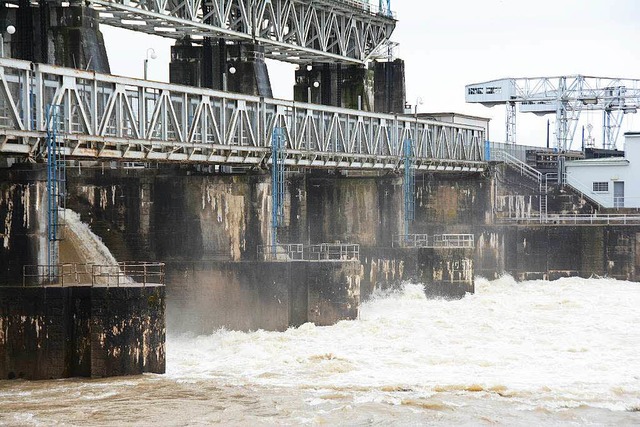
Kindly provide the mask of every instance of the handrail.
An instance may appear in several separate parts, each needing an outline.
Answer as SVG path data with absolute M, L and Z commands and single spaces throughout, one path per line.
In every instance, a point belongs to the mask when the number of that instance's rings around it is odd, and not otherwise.
M 601 207 L 610 208 L 614 206 L 611 206 L 613 199 L 609 202 L 598 194 L 594 192 L 585 184 L 578 180 L 570 173 L 565 173 L 565 177 L 563 181 L 570 187 L 577 191 L 584 197 Z
M 612 214 L 549 214 L 543 218 L 534 217 L 528 218 L 499 218 L 499 222 L 512 223 L 531 223 L 558 224 L 585 225 L 619 225 L 640 224 L 640 215 Z
M 392 245 L 394 247 L 425 248 L 475 248 L 475 239 L 473 234 L 440 234 L 436 235 L 418 234 L 402 234 L 393 236 Z
M 501 160 L 515 169 L 521 173 L 521 175 L 525 175 L 541 183 L 542 181 L 542 173 L 537 170 L 526 163 L 506 152 L 501 150 L 496 150 L 495 152 L 497 160 Z
M 312 245 L 294 244 L 278 244 L 274 247 L 273 245 L 258 245 L 258 259 L 265 261 L 314 261 L 359 260 L 359 254 L 360 244 L 321 243 Z
M 68 263 L 52 265 L 23 265 L 23 286 L 81 286 L 104 287 L 137 286 L 157 285 L 164 286 L 165 280 L 164 263 L 152 262 L 121 262 L 117 264 L 106 265 L 75 263 Z

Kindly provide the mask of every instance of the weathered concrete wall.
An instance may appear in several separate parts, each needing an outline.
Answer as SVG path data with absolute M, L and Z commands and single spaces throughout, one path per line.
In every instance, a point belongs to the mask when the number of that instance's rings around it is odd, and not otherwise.
M 308 288 L 308 302 L 307 321 L 312 322 L 317 325 L 322 326 L 332 325 L 341 320 L 357 319 L 360 303 L 360 290 L 361 272 L 360 263 L 356 261 L 341 262 L 337 261 L 328 261 L 324 262 L 312 262 L 296 263 L 292 265 L 293 283 L 305 283 Z
M 415 219 L 410 226 L 410 233 L 427 234 L 456 233 L 469 233 L 477 226 L 491 223 L 492 217 L 491 180 L 478 173 L 444 175 L 422 174 L 416 176 L 416 200 Z
M 577 276 L 583 277 L 606 276 L 623 280 L 640 281 L 640 264 L 638 238 L 640 234 L 640 226 L 603 226 L 517 225 L 497 227 L 478 231 L 477 236 L 479 244 L 476 253 L 476 274 L 493 279 L 499 272 L 507 272 L 519 280 L 538 279 L 556 279 L 560 277 Z M 492 266 L 493 260 L 497 260 L 497 266 Z
M 164 287 L 148 287 L 101 288 L 93 287 L 0 287 L 0 378 L 46 379 L 79 376 L 103 377 L 138 374 L 145 372 L 165 373 L 165 296 Z
M 46 251 L 47 247 L 46 224 L 47 210 L 46 183 L 42 181 L 45 177 L 43 168 L 15 168 L 11 170 L 0 168 L 0 286 L 22 285 L 22 266 L 26 264 L 46 264 L 47 255 Z
M 357 318 L 360 299 L 360 264 L 354 261 L 288 262 L 224 262 L 172 263 L 167 266 L 168 282 L 178 284 L 168 288 L 168 298 L 170 302 L 168 313 L 169 328 L 173 331 L 190 331 L 207 334 L 221 327 L 236 330 L 285 330 L 291 326 L 298 326 L 306 322 L 313 322 L 319 325 L 330 325 L 340 320 Z
M 393 236 L 402 233 L 403 219 L 402 207 L 403 199 L 401 178 L 394 176 L 345 177 L 338 175 L 322 174 L 318 173 L 307 177 L 307 204 L 310 242 L 339 242 L 358 243 L 363 246 L 391 246 Z
M 474 293 L 474 274 L 473 263 L 474 249 L 450 248 L 421 248 L 418 255 L 420 274 L 422 278 L 421 282 L 425 284 L 425 292 L 427 296 L 439 298 L 462 298 L 468 293 Z
M 103 240 L 117 259 L 199 260 L 204 259 L 223 259 L 238 260 L 247 256 L 255 257 L 255 246 L 269 239 L 269 222 L 268 211 L 270 200 L 269 188 L 260 177 L 220 176 L 191 175 L 187 172 L 179 170 L 108 170 L 104 171 L 83 169 L 81 173 L 73 170 L 69 171 L 69 207 L 81 213 L 82 217 Z

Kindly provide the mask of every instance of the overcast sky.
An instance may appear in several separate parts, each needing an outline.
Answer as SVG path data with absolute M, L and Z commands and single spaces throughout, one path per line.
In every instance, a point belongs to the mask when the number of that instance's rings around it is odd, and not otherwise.
M 400 44 L 398 56 L 406 61 L 407 101 L 413 105 L 418 97 L 423 98 L 422 112 L 453 111 L 491 117 L 491 140 L 504 141 L 504 107 L 489 108 L 464 103 L 464 85 L 506 77 L 530 77 L 578 74 L 608 77 L 640 78 L 640 0 L 450 0 L 444 1 L 392 0 L 392 9 L 397 13 L 398 23 L 392 39 Z M 173 41 L 102 26 L 113 73 L 141 77 L 147 48 L 154 48 L 159 57 L 150 62 L 149 78 L 168 81 L 169 47 Z M 546 119 L 554 120 L 553 116 L 541 118 L 531 115 L 518 114 L 518 144 L 544 145 L 546 141 Z M 292 98 L 293 66 L 270 62 L 269 67 L 275 97 Z M 601 146 L 601 113 L 583 113 L 581 126 L 591 122 L 596 143 Z M 625 119 L 623 130 L 640 130 L 640 117 L 631 113 Z M 580 147 L 580 131 L 579 127 L 573 147 Z

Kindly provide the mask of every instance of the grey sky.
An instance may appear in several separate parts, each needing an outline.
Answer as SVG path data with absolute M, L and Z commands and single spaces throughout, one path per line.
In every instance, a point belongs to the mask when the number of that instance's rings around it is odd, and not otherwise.
M 640 78 L 640 0 L 456 0 L 438 1 L 392 0 L 392 9 L 396 12 L 399 21 L 392 39 L 400 43 L 398 56 L 406 61 L 407 99 L 412 105 L 419 96 L 424 102 L 419 111 L 456 111 L 492 117 L 491 140 L 504 140 L 504 108 L 489 108 L 464 103 L 464 88 L 466 84 L 506 77 L 528 77 L 578 74 L 617 77 Z M 168 81 L 169 40 L 103 27 L 113 73 L 141 77 L 146 48 L 153 47 L 159 56 L 150 63 L 150 78 Z M 518 143 L 544 145 L 547 118 L 518 114 Z M 269 63 L 275 97 L 288 98 L 292 97 L 293 67 L 287 64 Z M 584 112 L 581 125 L 594 124 L 594 134 L 599 144 L 601 114 Z M 628 115 L 622 130 L 640 130 L 640 117 Z M 574 147 L 579 145 L 578 130 Z

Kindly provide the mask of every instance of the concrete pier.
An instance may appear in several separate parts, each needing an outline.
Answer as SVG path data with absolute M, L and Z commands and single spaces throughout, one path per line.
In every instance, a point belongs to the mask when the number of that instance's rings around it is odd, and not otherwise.
M 438 297 L 451 299 L 464 297 L 468 293 L 474 293 L 474 272 L 473 267 L 474 249 L 464 248 L 424 248 L 419 249 L 420 275 L 425 287 L 425 292 L 428 297 Z
M 169 328 L 173 331 L 189 331 L 206 334 L 222 327 L 234 330 L 254 330 L 261 329 L 281 331 L 310 322 L 320 325 L 331 325 L 340 320 L 356 319 L 359 313 L 360 299 L 360 264 L 356 261 L 307 261 L 273 262 L 252 261 L 238 262 L 209 261 L 205 262 L 176 262 L 167 264 L 168 281 L 177 284 L 168 288 L 169 309 L 167 314 Z
M 11 22 L 15 24 L 17 31 L 13 36 L 5 34 L 4 38 L 10 42 L 10 51 L 6 48 L 7 55 L 13 58 L 86 70 L 92 70 L 109 74 L 110 68 L 102 34 L 99 29 L 99 20 L 97 11 L 79 2 L 73 1 L 66 5 L 56 2 L 43 1 L 36 3 L 24 2 L 17 8 L 8 8 L 2 7 L 6 14 L 6 22 Z
M 40 287 L 0 287 L 0 379 L 24 378 L 34 380 L 73 377 L 104 377 L 165 372 L 165 286 L 94 287 L 88 286 Z
M 374 84 L 375 112 L 403 114 L 404 113 L 406 101 L 405 68 L 404 60 L 396 59 L 394 61 L 382 62 L 374 62 Z
M 186 37 L 177 41 L 171 49 L 170 76 L 170 82 L 174 83 L 258 96 L 273 97 L 269 75 L 264 58 L 264 47 L 251 43 L 244 43 L 228 44 L 224 39 L 212 38 L 207 38 L 202 45 L 194 45 L 190 38 Z
M 314 64 L 303 65 L 295 72 L 294 101 L 313 103 L 369 111 L 373 111 L 373 72 L 363 66 L 347 65 L 343 64 L 313 63 Z

